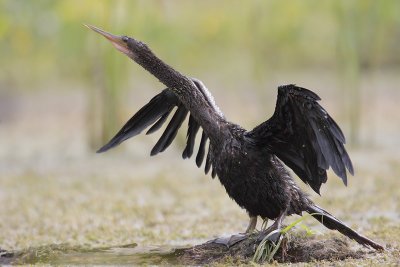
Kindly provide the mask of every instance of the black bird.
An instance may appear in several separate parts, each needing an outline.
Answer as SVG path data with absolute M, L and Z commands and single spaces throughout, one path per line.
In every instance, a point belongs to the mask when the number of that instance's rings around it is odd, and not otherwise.
M 155 155 L 163 151 L 171 144 L 189 112 L 187 143 L 182 155 L 183 158 L 190 158 L 193 153 L 196 135 L 201 127 L 202 131 L 201 139 L 195 163 L 200 167 L 205 157 L 205 174 L 210 171 L 213 178 L 217 176 L 231 198 L 249 214 L 250 221 L 246 234 L 254 230 L 258 218 L 276 220 L 270 229 L 280 229 L 282 220 L 289 215 L 307 212 L 329 229 L 335 230 L 365 246 L 379 250 L 383 250 L 382 246 L 354 231 L 328 212 L 315 204 L 298 187 L 284 165 L 284 163 L 318 194 L 322 184 L 327 181 L 327 171 L 330 167 L 347 185 L 347 171 L 353 175 L 353 166 L 344 146 L 345 138 L 338 125 L 318 102 L 320 98 L 312 91 L 292 84 L 279 86 L 276 107 L 273 116 L 250 131 L 228 121 L 215 103 L 213 98 L 203 83 L 196 79 L 186 77 L 165 63 L 154 54 L 146 44 L 130 37 L 113 35 L 92 26 L 87 26 L 91 29 L 107 38 L 117 49 L 128 56 L 161 81 L 167 88 L 153 98 L 133 116 L 111 140 L 97 152 L 104 152 L 118 145 L 125 140 L 137 135 L 150 126 L 146 134 L 154 133 L 163 125 L 174 108 L 175 112 L 164 132 L 152 150 L 150 155 Z

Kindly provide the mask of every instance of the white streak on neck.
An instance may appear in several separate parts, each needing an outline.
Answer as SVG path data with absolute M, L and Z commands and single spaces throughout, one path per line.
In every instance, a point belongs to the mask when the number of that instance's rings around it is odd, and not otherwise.
M 224 118 L 224 115 L 220 109 L 216 104 L 214 98 L 210 92 L 207 88 L 203 83 L 203 82 L 195 78 L 191 78 L 194 83 L 196 86 L 202 93 L 205 97 L 207 102 L 213 107 L 217 114 L 223 118 Z

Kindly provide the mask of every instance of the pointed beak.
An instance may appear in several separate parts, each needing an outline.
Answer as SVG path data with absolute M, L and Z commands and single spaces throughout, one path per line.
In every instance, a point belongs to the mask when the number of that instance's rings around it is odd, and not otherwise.
M 96 27 L 90 25 L 84 24 L 86 27 L 98 33 L 103 36 L 107 39 L 112 43 L 114 47 L 123 53 L 129 56 L 131 53 L 131 52 L 126 42 L 124 42 L 122 36 L 113 35 L 113 34 L 106 32 Z

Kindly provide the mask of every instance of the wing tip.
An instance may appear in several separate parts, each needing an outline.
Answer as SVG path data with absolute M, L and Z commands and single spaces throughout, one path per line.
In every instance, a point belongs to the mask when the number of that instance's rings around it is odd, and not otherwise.
M 191 157 L 191 155 L 188 150 L 187 147 L 186 147 L 183 152 L 182 155 L 182 157 L 183 159 L 187 159 Z
M 313 184 L 309 183 L 310 187 L 319 195 L 321 195 L 320 191 L 321 185 L 322 184 Z
M 355 173 L 353 165 L 351 161 L 349 161 L 347 165 L 346 164 L 347 169 L 352 176 L 354 176 Z
M 103 147 L 99 149 L 95 152 L 99 154 L 107 151 L 108 150 L 103 148 L 105 147 Z
M 117 145 L 119 144 L 112 142 L 110 142 L 108 143 L 100 148 L 100 149 L 97 150 L 96 153 L 102 153 L 107 151 Z
M 202 164 L 203 158 L 198 157 L 197 156 L 195 161 L 198 168 L 200 168 Z
M 284 93 L 293 92 L 294 90 L 298 92 L 304 96 L 311 98 L 314 100 L 318 101 L 322 99 L 314 92 L 306 88 L 297 86 L 296 84 L 285 84 L 287 85 L 282 85 L 278 86 L 278 90 L 280 93 Z
M 347 175 L 345 175 L 342 179 L 343 182 L 346 187 L 347 187 L 348 183 Z

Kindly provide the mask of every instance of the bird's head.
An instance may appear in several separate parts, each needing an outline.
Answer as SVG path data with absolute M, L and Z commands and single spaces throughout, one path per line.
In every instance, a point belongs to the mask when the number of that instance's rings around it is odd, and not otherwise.
M 85 26 L 94 31 L 100 34 L 110 41 L 116 49 L 123 53 L 129 57 L 134 60 L 136 60 L 137 54 L 140 53 L 147 52 L 151 52 L 150 50 L 145 43 L 138 41 L 133 38 L 126 36 L 118 36 L 104 31 L 96 27 L 89 25 L 84 24 L 86 25 Z
M 193 87 L 192 89 L 196 90 L 193 82 L 181 74 L 165 63 L 154 54 L 151 50 L 146 44 L 131 37 L 125 36 L 118 36 L 104 31 L 96 27 L 88 25 L 84 25 L 92 30 L 101 35 L 111 42 L 115 48 L 121 52 L 129 57 L 145 69 L 156 77 L 163 83 L 168 87 L 172 88 Z M 182 80 L 186 82 L 182 86 Z

